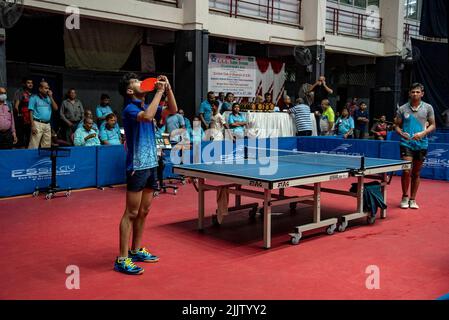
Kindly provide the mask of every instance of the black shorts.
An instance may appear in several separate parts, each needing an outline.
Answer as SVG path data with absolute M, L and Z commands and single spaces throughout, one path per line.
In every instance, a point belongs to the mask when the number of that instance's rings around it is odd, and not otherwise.
M 400 146 L 400 153 L 402 158 L 406 157 L 410 157 L 415 161 L 424 161 L 427 155 L 427 149 L 416 150 L 412 150 L 404 146 Z
M 158 190 L 157 167 L 153 168 L 134 171 L 127 171 L 126 175 L 127 177 L 127 190 L 134 192 L 139 192 L 145 189 L 149 189 Z

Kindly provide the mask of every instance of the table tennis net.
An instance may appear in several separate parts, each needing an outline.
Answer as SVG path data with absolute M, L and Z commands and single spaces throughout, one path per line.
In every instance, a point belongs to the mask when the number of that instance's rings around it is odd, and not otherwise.
M 319 166 L 321 165 L 325 166 L 342 167 L 346 169 L 364 169 L 364 156 L 357 156 L 343 155 L 320 153 L 296 151 L 275 149 L 270 149 L 246 147 L 245 150 L 245 158 L 249 160 L 254 159 L 259 159 L 269 158 L 271 161 L 276 160 L 280 162 L 285 162 L 303 164 L 310 164 Z

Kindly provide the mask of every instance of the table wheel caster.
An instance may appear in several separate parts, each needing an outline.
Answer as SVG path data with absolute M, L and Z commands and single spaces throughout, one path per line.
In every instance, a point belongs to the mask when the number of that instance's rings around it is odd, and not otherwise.
M 70 197 L 71 195 L 71 191 L 69 190 L 70 191 L 66 191 L 65 194 L 66 197 Z
M 326 230 L 327 234 L 330 235 L 334 234 L 335 231 L 337 227 L 336 224 L 332 224 L 334 225 L 330 225 Z
M 343 221 L 340 225 L 339 223 L 338 230 L 340 232 L 344 232 L 346 229 L 348 225 L 348 223 L 346 220 L 344 223 Z
M 37 190 L 33 192 L 32 196 L 35 197 L 39 196 L 39 194 L 40 194 L 38 190 Z
M 48 193 L 48 195 L 47 193 L 45 197 L 47 201 L 48 200 L 49 200 L 53 198 L 54 196 L 54 194 L 52 193 Z
M 291 238 L 291 243 L 294 245 L 298 245 L 300 241 L 300 240 L 302 237 L 302 233 L 300 232 L 298 233 L 294 233 L 290 234 Z

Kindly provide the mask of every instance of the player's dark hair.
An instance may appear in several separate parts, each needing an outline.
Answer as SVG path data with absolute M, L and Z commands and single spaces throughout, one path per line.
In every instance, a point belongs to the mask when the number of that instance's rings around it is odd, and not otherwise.
M 416 82 L 417 83 L 413 83 L 410 87 L 410 90 L 408 91 L 411 91 L 415 89 L 419 89 L 424 92 L 424 85 L 420 83 Z
M 122 78 L 119 83 L 118 89 L 120 94 L 121 95 L 126 98 L 127 96 L 127 89 L 129 88 L 130 82 L 133 79 L 139 79 L 139 77 L 134 73 L 126 73 Z

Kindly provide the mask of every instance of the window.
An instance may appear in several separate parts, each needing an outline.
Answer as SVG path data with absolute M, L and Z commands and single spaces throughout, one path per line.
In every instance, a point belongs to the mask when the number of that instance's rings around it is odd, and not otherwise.
M 366 8 L 369 6 L 379 6 L 379 4 L 380 0 L 329 0 L 329 1 L 338 3 L 342 5 L 351 6 L 359 8 Z
M 422 0 L 404 0 L 404 14 L 406 19 L 420 20 L 422 4 Z

